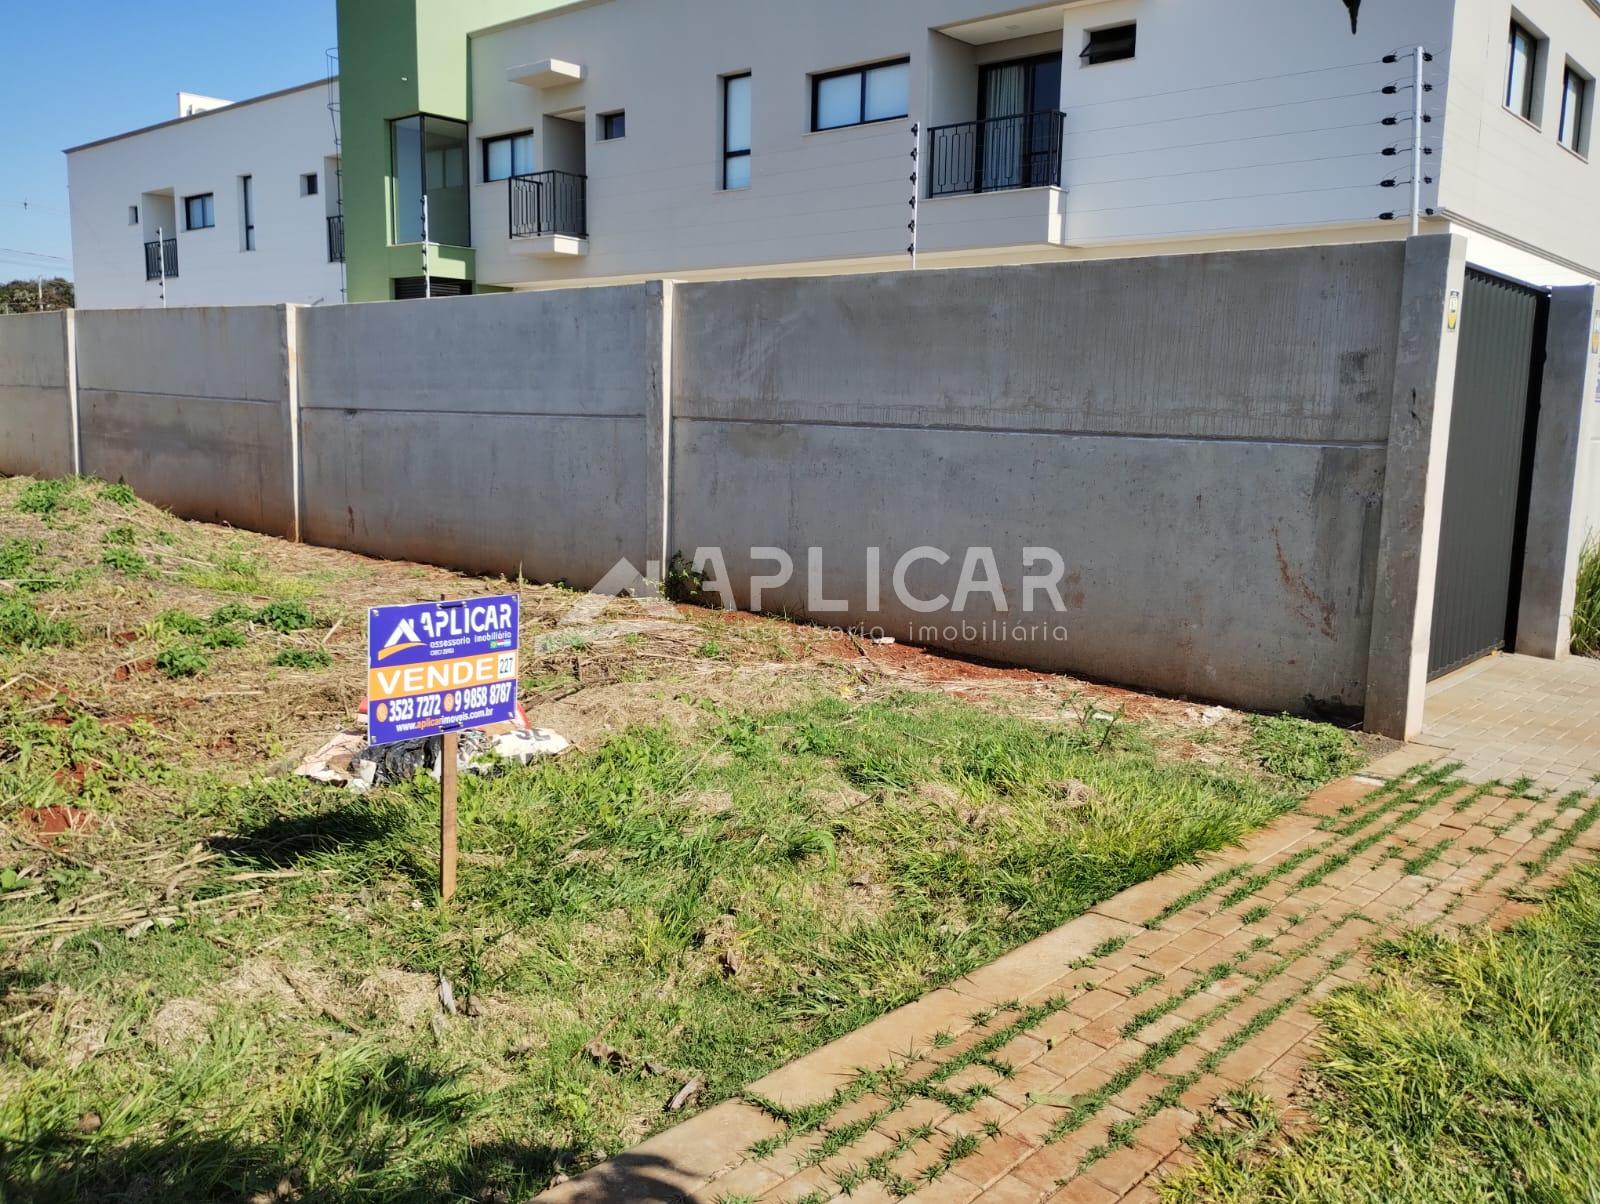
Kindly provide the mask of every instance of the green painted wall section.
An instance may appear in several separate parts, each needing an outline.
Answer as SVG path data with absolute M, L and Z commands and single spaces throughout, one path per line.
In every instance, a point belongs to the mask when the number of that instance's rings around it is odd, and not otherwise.
M 336 0 L 340 67 L 340 105 L 343 200 L 345 216 L 347 296 L 350 301 L 386 300 L 391 296 L 393 278 L 421 274 L 421 246 L 392 246 L 389 121 L 419 112 L 470 122 L 470 32 L 560 6 L 569 0 Z M 474 266 L 472 249 L 436 245 L 429 256 L 433 274 L 471 280 Z

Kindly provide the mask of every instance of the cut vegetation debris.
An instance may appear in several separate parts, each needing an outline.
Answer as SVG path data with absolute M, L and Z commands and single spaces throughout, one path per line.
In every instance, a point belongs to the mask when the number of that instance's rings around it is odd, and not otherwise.
M 1325 1054 L 1315 1066 L 1317 1088 L 1306 1101 L 1316 1123 L 1285 1133 L 1272 1101 L 1248 1093 L 1231 1099 L 1231 1110 L 1190 1139 L 1196 1163 L 1162 1186 L 1168 1201 L 1379 1201 L 1396 1204 L 1473 1204 L 1488 1200 L 1568 1202 L 1600 1200 L 1600 867 L 1585 866 L 1554 890 L 1542 910 L 1503 933 L 1481 930 L 1450 935 L 1421 930 L 1378 949 L 1375 979 L 1338 993 L 1320 1008 Z
M 768 619 L 606 602 L 588 628 L 561 625 L 579 596 L 558 588 L 482 580 L 174 520 L 113 485 L 0 480 L 0 531 L 8 580 L 0 589 L 0 973 L 0 1190 L 7 1199 L 104 1197 L 373 1199 L 521 1198 L 701 1106 L 726 1098 L 766 1071 L 985 962 L 1124 887 L 1241 838 L 1360 755 L 1349 735 L 1313 725 L 1281 726 L 1028 671 L 993 669 Z M 460 784 L 461 890 L 448 908 L 434 901 L 438 788 L 424 776 L 359 795 L 286 774 L 358 706 L 365 674 L 364 613 L 369 605 L 512 589 L 522 595 L 523 703 L 531 721 L 575 740 L 566 756 Z M 148 567 L 137 576 L 101 562 L 106 547 L 130 548 Z M 51 834 L 35 820 L 53 807 L 86 817 Z

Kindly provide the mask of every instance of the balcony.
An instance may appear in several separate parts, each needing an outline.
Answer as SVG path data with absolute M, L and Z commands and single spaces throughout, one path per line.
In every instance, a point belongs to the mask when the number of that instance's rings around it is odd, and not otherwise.
M 154 280 L 162 278 L 174 278 L 179 275 L 178 268 L 177 243 L 175 237 L 160 241 L 149 241 L 144 244 L 146 275 L 146 280 Z
M 341 263 L 345 261 L 344 222 L 343 215 L 330 215 L 326 217 L 327 233 L 328 263 Z
M 561 257 L 587 254 L 586 176 L 566 171 L 550 170 L 526 175 L 513 176 L 508 179 L 509 237 L 523 250 L 540 257 Z
M 1060 185 L 1065 115 L 1058 111 L 1043 111 L 933 127 L 929 131 L 929 198 Z

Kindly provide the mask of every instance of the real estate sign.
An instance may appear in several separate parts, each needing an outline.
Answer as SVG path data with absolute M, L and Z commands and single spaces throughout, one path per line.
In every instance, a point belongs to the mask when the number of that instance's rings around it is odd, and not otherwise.
M 369 608 L 368 726 L 370 743 L 381 744 L 459 731 L 511 720 L 515 715 L 518 662 L 519 598 L 514 594 L 432 603 Z

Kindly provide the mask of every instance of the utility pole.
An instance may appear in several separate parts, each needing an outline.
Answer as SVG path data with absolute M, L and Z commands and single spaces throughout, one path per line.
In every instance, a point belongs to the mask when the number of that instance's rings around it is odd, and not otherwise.
M 37 293 L 37 309 L 42 312 L 44 308 L 43 303 L 42 276 L 36 277 Z

